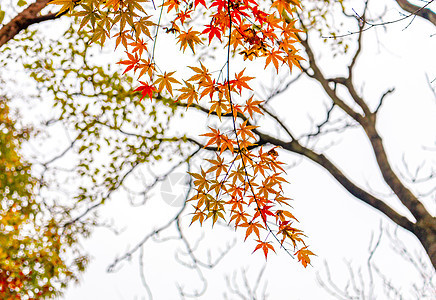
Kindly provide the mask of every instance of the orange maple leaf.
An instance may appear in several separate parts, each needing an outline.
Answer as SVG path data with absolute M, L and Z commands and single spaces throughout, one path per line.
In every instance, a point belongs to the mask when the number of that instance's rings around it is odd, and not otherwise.
M 240 225 L 238 226 L 242 227 L 246 227 L 246 235 L 244 240 L 245 240 L 250 236 L 253 231 L 260 240 L 260 233 L 259 229 L 264 229 L 263 225 L 258 222 L 247 222 Z
M 194 100 L 197 102 L 198 102 L 198 94 L 194 86 L 190 83 L 186 81 L 184 81 L 186 87 L 183 87 L 177 91 L 183 92 L 179 95 L 178 100 L 182 100 L 186 99 L 187 101 L 187 109 L 192 104 Z
M 147 43 L 145 42 L 141 39 L 137 39 L 137 40 L 133 42 L 128 44 L 129 45 L 135 47 L 132 49 L 132 53 L 139 52 L 140 57 L 141 56 L 143 52 L 143 51 L 147 51 Z
M 245 67 L 240 73 L 236 74 L 235 75 L 235 79 L 230 81 L 229 84 L 230 84 L 238 89 L 239 89 L 239 95 L 241 92 L 243 87 L 247 89 L 252 90 L 246 82 L 255 78 L 256 77 L 244 76 L 243 75 L 243 74 L 245 70 Z
M 271 242 L 264 242 L 260 240 L 255 240 L 259 243 L 258 244 L 254 250 L 253 253 L 258 250 L 262 248 L 263 251 L 266 259 L 267 259 L 268 251 L 271 250 L 275 252 L 275 251 L 274 247 L 269 243 Z
M 272 62 L 278 74 L 279 65 L 279 61 L 283 61 L 283 59 L 280 55 L 280 51 L 276 50 L 274 51 L 272 51 L 265 55 L 267 56 L 266 61 L 265 68 Z
M 187 30 L 189 31 L 183 31 L 179 34 L 177 43 L 181 42 L 180 43 L 180 49 L 183 49 L 183 53 L 185 51 L 187 46 L 189 46 L 194 54 L 195 54 L 194 46 L 197 44 L 202 44 L 202 43 L 199 37 L 200 32 L 196 31 L 192 31 L 192 27 Z
M 158 91 L 160 92 L 163 90 L 164 86 L 166 90 L 173 96 L 171 83 L 179 83 L 180 85 L 180 82 L 171 76 L 176 72 L 174 71 L 175 72 L 171 72 L 167 73 L 166 71 L 163 75 L 158 75 L 157 78 L 154 83 L 155 85 L 159 84 Z
M 302 265 L 306 268 L 309 263 L 310 265 L 310 261 L 311 261 L 309 256 L 311 255 L 315 255 L 316 256 L 313 252 L 307 249 L 308 246 L 305 246 L 293 254 L 296 255 L 297 255 L 298 260 L 301 261 Z
M 253 96 L 251 96 L 246 102 L 243 112 L 248 112 L 251 118 L 253 117 L 253 113 L 258 113 L 263 115 L 262 110 L 261 112 L 260 107 L 259 105 L 264 101 L 253 100 Z
M 126 51 L 127 55 L 129 59 L 118 62 L 117 64 L 120 64 L 127 65 L 127 67 L 123 73 L 124 74 L 132 69 L 134 69 L 135 72 L 138 67 L 138 64 L 140 60 L 140 56 L 138 56 L 138 53 L 134 53 L 134 55 L 133 55 Z

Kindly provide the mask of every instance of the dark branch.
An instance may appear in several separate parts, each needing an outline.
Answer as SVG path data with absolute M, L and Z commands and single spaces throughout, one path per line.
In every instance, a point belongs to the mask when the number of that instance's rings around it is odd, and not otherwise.
M 424 7 L 420 7 L 413 4 L 406 0 L 396 0 L 396 1 L 402 9 L 413 15 L 415 15 L 427 20 L 436 26 L 436 15 L 433 11 L 428 8 L 426 8 L 430 3 L 434 2 L 434 0 L 427 3 Z
M 413 223 L 405 217 L 401 215 L 389 206 L 383 201 L 365 191 L 352 182 L 340 169 L 323 154 L 319 154 L 314 151 L 299 144 L 298 141 L 294 140 L 290 142 L 285 142 L 281 140 L 262 133 L 257 130 L 253 131 L 260 137 L 260 141 L 281 147 L 284 149 L 294 153 L 300 154 L 318 164 L 328 171 L 344 188 L 354 196 L 359 199 L 388 216 L 391 220 L 407 230 L 413 232 Z
M 47 5 L 50 0 L 37 0 L 36 2 L 31 4 L 8 23 L 0 29 L 0 47 L 1 47 L 16 36 L 19 32 L 29 27 L 30 25 L 42 22 L 44 21 L 56 19 L 62 16 L 65 13 L 59 14 L 52 13 L 44 15 L 40 15 L 41 10 Z

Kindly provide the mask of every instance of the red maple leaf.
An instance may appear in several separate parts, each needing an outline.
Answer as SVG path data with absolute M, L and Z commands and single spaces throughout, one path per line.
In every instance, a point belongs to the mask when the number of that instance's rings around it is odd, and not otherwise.
M 140 91 L 142 95 L 140 101 L 145 97 L 147 96 L 151 98 L 149 99 L 152 100 L 153 92 L 158 90 L 153 86 L 141 81 L 139 81 L 142 85 L 134 90 L 136 91 Z
M 269 210 L 274 206 L 270 205 L 264 205 L 262 208 L 258 209 L 256 207 L 256 211 L 254 215 L 254 219 L 261 215 L 262 220 L 266 225 L 267 216 L 276 216 Z
M 194 3 L 194 7 L 196 8 L 198 4 L 202 4 L 206 9 L 207 7 L 207 6 L 205 2 L 205 0 L 195 0 Z
M 205 26 L 206 28 L 206 29 L 202 31 L 202 35 L 203 34 L 209 33 L 209 45 L 214 36 L 216 36 L 221 42 L 221 32 L 215 25 L 211 24 Z
M 124 72 L 122 73 L 124 74 L 132 69 L 134 69 L 135 72 L 138 67 L 138 63 L 139 63 L 141 58 L 138 55 L 138 53 L 134 53 L 134 55 L 133 55 L 128 52 L 126 52 L 129 59 L 118 62 L 117 64 L 122 64 L 127 66 Z

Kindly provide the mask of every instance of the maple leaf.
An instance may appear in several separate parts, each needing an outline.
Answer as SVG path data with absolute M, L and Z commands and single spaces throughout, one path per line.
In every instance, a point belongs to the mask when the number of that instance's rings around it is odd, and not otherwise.
M 206 174 L 204 170 L 200 166 L 201 170 L 201 174 L 196 173 L 192 173 L 188 172 L 195 180 L 194 179 L 194 184 L 197 188 L 199 190 L 203 190 L 203 188 L 204 188 L 208 189 L 209 185 L 209 180 L 206 179 Z
M 191 224 L 198 220 L 202 226 L 204 219 L 205 221 L 206 215 L 204 212 L 204 211 L 199 210 L 198 207 L 193 207 L 197 209 L 196 210 L 193 214 L 195 215 L 192 218 L 190 226 Z
M 296 28 L 295 29 L 295 24 L 297 20 L 294 20 L 290 22 L 283 22 L 283 26 L 281 27 L 282 33 L 281 33 L 284 37 L 285 41 L 286 40 L 293 38 L 297 40 L 298 38 L 296 34 L 296 33 L 300 32 L 304 32 L 303 31 Z
M 220 130 L 218 129 L 216 130 L 210 127 L 209 128 L 212 132 L 200 135 L 201 136 L 211 137 L 207 143 L 204 147 L 205 148 L 211 145 L 216 144 L 219 149 L 222 140 Z
M 215 37 L 217 37 L 220 41 L 221 43 L 221 30 L 214 25 L 212 24 L 208 24 L 210 25 L 205 25 L 206 29 L 202 31 L 202 35 L 203 34 L 209 33 L 209 46 L 211 42 L 211 40 Z
M 225 135 L 222 135 L 221 138 L 220 154 L 221 154 L 227 149 L 229 149 L 231 152 L 232 154 L 234 151 L 234 144 L 237 144 L 237 142 L 229 138 Z
M 117 11 L 118 11 L 118 10 L 120 6 L 121 4 L 122 6 L 122 1 L 120 0 L 107 0 L 107 1 L 104 7 L 108 7 L 112 5 L 114 10 Z
M 158 75 L 157 78 L 154 83 L 155 85 L 159 84 L 158 91 L 159 93 L 163 90 L 164 86 L 166 90 L 173 96 L 171 83 L 179 83 L 180 85 L 180 82 L 171 76 L 175 73 L 175 71 L 167 73 L 166 71 L 163 75 Z
M 271 242 L 264 242 L 260 240 L 255 240 L 259 243 L 258 244 L 254 250 L 253 253 L 262 248 L 263 251 L 265 256 L 265 259 L 267 259 L 268 251 L 271 250 L 275 252 L 275 251 L 274 247 L 269 243 Z
M 302 242 L 304 245 L 304 242 L 300 236 L 305 236 L 302 232 L 302 231 L 296 228 L 291 227 L 288 221 L 284 221 L 286 222 L 282 222 L 282 223 L 279 228 L 280 228 L 277 234 L 282 234 L 283 236 L 281 241 L 282 245 L 284 241 L 286 238 L 290 238 L 295 250 L 297 242 Z
M 222 218 L 224 221 L 225 219 L 222 209 L 212 208 L 207 215 L 206 219 L 212 217 L 212 222 L 213 220 L 212 227 L 215 224 L 218 219 L 218 218 Z
M 133 42 L 128 44 L 129 45 L 135 47 L 132 49 L 132 53 L 139 52 L 139 56 L 141 56 L 143 52 L 143 51 L 147 51 L 147 43 L 145 42 L 141 39 L 137 39 L 137 40 Z
M 210 195 L 208 186 L 207 189 L 206 187 L 207 193 L 203 192 L 202 189 L 196 188 L 197 192 L 193 197 L 187 200 L 188 201 L 197 201 L 197 205 L 195 208 L 196 210 L 200 210 L 200 209 L 204 204 L 207 208 L 208 207 L 210 202 L 214 201 L 214 198 Z M 194 175 L 189 174 L 192 176 Z
M 211 100 L 213 97 L 214 93 L 215 93 L 219 90 L 216 85 L 215 79 L 211 81 L 209 77 L 209 81 L 205 82 L 200 82 L 199 85 L 204 88 L 200 96 L 200 99 L 209 94 Z
M 222 172 L 226 173 L 228 168 L 227 164 L 224 163 L 224 159 L 217 155 L 217 156 L 216 160 L 208 159 L 206 160 L 214 166 L 212 166 L 210 167 L 207 172 L 209 173 L 215 171 L 216 173 L 216 177 L 218 177 L 221 173 Z
M 292 72 L 292 65 L 293 65 L 297 66 L 302 72 L 302 69 L 299 61 L 302 60 L 304 60 L 304 58 L 298 55 L 293 54 L 289 53 L 288 56 L 287 54 L 283 60 L 283 63 L 286 63 L 289 67 Z
M 235 196 L 233 195 L 227 203 L 228 204 L 232 206 L 231 212 L 232 216 L 233 217 L 236 211 L 237 214 L 245 212 L 244 211 L 244 205 L 248 204 L 245 202 L 243 197 Z M 247 217 L 251 215 L 247 214 L 244 213 Z M 247 218 L 242 221 L 247 222 Z
M 256 77 L 244 76 L 243 75 L 243 74 L 245 70 L 245 67 L 240 73 L 236 74 L 235 75 L 235 79 L 230 81 L 229 83 L 233 85 L 238 89 L 239 89 L 239 93 L 241 93 L 243 87 L 247 89 L 252 90 L 248 85 L 246 82 L 255 78 Z
M 178 13 L 176 19 L 174 20 L 180 20 L 180 23 L 183 25 L 187 19 L 191 19 L 191 18 L 190 14 L 194 11 L 192 10 L 186 10 Z
M 244 168 L 241 166 L 236 169 L 237 170 L 232 170 L 230 174 L 229 175 L 229 179 L 232 178 L 233 178 L 233 185 L 237 182 L 235 181 L 245 182 L 245 178 L 246 174 Z
M 194 3 L 194 7 L 196 8 L 198 4 L 202 4 L 206 9 L 207 7 L 207 6 L 205 2 L 205 0 L 195 0 Z
M 129 71 L 133 69 L 136 71 L 140 58 L 138 55 L 138 53 L 136 53 L 133 55 L 126 51 L 127 55 L 129 59 L 118 62 L 117 64 L 122 64 L 127 66 L 124 72 L 122 73 L 124 74 Z
M 139 81 L 142 85 L 134 90 L 134 91 L 138 91 L 141 92 L 142 96 L 140 100 L 140 102 L 143 98 L 147 96 L 151 98 L 149 99 L 152 100 L 153 94 L 153 92 L 157 91 L 155 87 L 144 82 L 140 81 Z
M 224 101 L 220 100 L 221 101 L 211 101 L 212 104 L 209 110 L 209 115 L 213 112 L 215 112 L 220 120 L 221 120 L 221 116 L 223 111 L 225 112 L 228 110 L 228 106 L 227 105 Z
M 292 1 L 296 2 L 293 0 L 276 0 L 272 3 L 271 7 L 276 7 L 279 14 L 282 14 L 284 10 L 285 11 L 291 15 L 292 15 L 292 9 L 289 4 Z
M 252 129 L 254 129 L 258 127 L 259 126 L 247 125 L 248 119 L 241 124 L 240 125 L 239 129 L 237 129 L 237 134 L 241 136 L 243 138 L 241 139 L 246 139 L 247 136 L 249 136 L 255 139 L 255 137 L 252 131 Z
M 146 72 L 151 79 L 153 74 L 153 73 L 155 70 L 155 64 L 150 60 L 152 59 L 145 60 L 141 59 L 141 64 L 140 62 L 137 68 L 137 69 L 141 69 L 140 70 L 138 78 L 142 77 Z
M 197 103 L 198 101 L 198 94 L 194 86 L 188 82 L 186 81 L 184 81 L 184 82 L 186 86 L 178 90 L 179 91 L 183 93 L 179 95 L 178 100 L 182 100 L 186 99 L 187 101 L 187 109 L 193 102 L 194 99 Z
M 256 208 L 256 212 L 253 217 L 254 219 L 261 215 L 262 216 L 261 218 L 265 225 L 266 225 L 267 218 L 268 214 L 270 216 L 276 216 L 270 210 L 271 207 L 272 209 L 272 205 L 264 205 L 260 210 Z
M 279 65 L 279 61 L 283 61 L 283 58 L 279 55 L 280 51 L 275 50 L 270 52 L 265 56 L 267 57 L 266 59 L 265 70 L 269 63 L 273 62 L 274 66 L 276 69 L 278 74 Z
M 90 43 L 99 43 L 102 48 L 107 37 L 110 37 L 108 29 L 105 29 L 101 22 L 100 22 L 93 31 L 93 35 L 91 40 Z
M 289 211 L 283 210 L 277 210 L 276 213 L 276 221 L 280 220 L 281 222 L 285 222 L 286 220 L 285 216 L 286 217 L 296 220 L 298 222 L 297 218 L 291 213 Z
M 77 12 L 71 14 L 72 16 L 83 17 L 78 31 L 81 31 L 85 25 L 89 22 L 91 22 L 91 27 L 94 28 L 98 17 L 99 17 L 98 13 L 94 10 L 95 8 L 93 2 L 89 5 L 86 4 L 82 2 L 80 5 L 83 10 L 79 11 L 75 11 Z
M 192 31 L 192 27 L 187 30 L 189 31 L 183 31 L 179 34 L 177 43 L 181 42 L 180 43 L 180 49 L 183 49 L 183 53 L 185 51 L 187 46 L 189 46 L 194 54 L 195 54 L 194 46 L 197 44 L 203 44 L 198 36 L 201 33 L 197 31 Z
M 243 115 L 243 112 L 241 108 L 242 108 L 241 105 L 237 104 L 233 104 L 232 102 L 233 106 L 233 117 L 236 121 L 238 114 Z M 229 109 L 228 113 L 232 112 L 231 111 L 231 107 L 229 107 Z
M 153 40 L 152 35 L 151 37 L 150 29 L 147 27 L 153 26 L 157 26 L 153 22 L 148 20 L 151 16 L 145 16 L 147 17 L 142 17 L 138 19 L 134 23 L 134 29 L 137 40 L 141 34 L 142 33 L 147 37 L 152 40 Z M 138 4 L 139 1 L 133 1 L 133 3 Z M 142 6 L 138 6 L 141 7 L 142 9 Z
M 228 192 L 227 191 L 226 185 L 225 181 L 219 181 L 215 179 L 210 181 L 211 182 L 209 190 L 210 191 L 214 190 L 217 195 L 222 191 L 224 193 Z
M 306 268 L 309 263 L 310 265 L 310 261 L 311 261 L 309 256 L 311 255 L 315 255 L 313 252 L 307 249 L 308 246 L 305 246 L 293 254 L 296 255 L 297 255 L 298 261 L 301 261 L 302 265 Z
M 254 16 L 256 21 L 258 21 L 261 25 L 267 21 L 266 17 L 269 15 L 263 11 L 258 9 L 258 5 L 257 2 L 253 1 L 255 6 L 252 8 L 252 12 Z
M 285 197 L 279 193 L 278 192 L 275 196 L 274 200 L 277 204 L 290 206 L 290 203 L 289 205 L 288 200 L 292 200 L 291 198 Z M 296 220 L 298 221 L 297 218 Z
M 232 214 L 231 218 L 229 222 L 229 224 L 233 221 L 235 221 L 235 229 L 238 227 L 240 222 L 247 222 L 247 217 L 251 216 L 250 215 L 242 211 L 236 211 L 232 210 Z
M 217 11 L 224 11 L 227 15 L 227 10 L 228 2 L 225 0 L 217 0 L 213 1 L 210 7 L 210 8 L 215 7 L 217 7 Z
M 62 5 L 61 9 L 59 11 L 56 15 L 57 16 L 65 12 L 73 10 L 76 4 L 77 3 L 73 0 L 54 0 L 49 2 L 51 3 L 49 4 Z
M 258 113 L 263 115 L 262 110 L 261 112 L 260 107 L 259 105 L 264 101 L 254 100 L 252 95 L 246 102 L 243 112 L 247 112 L 249 113 L 251 119 L 253 117 L 253 113 Z
M 301 10 L 301 5 L 299 0 L 288 0 L 290 3 L 294 5 L 299 7 Z
M 180 4 L 180 1 L 176 0 L 167 0 L 161 5 L 164 6 L 168 6 L 168 8 L 167 12 L 170 12 L 173 8 L 178 11 L 178 8 Z
M 120 31 L 119 33 L 114 35 L 113 37 L 117 37 L 116 40 L 116 44 L 115 49 L 117 48 L 120 43 L 121 42 L 124 47 L 127 48 L 128 42 L 127 44 L 127 40 L 132 38 L 130 34 L 128 33 L 131 31 L 127 30 L 123 30 L 125 31 Z
M 212 81 L 210 72 L 205 67 L 202 63 L 200 60 L 200 64 L 201 68 L 188 66 L 191 69 L 198 74 L 194 75 L 187 80 L 189 81 L 198 81 L 199 83 Z
M 263 225 L 258 222 L 247 222 L 240 225 L 238 226 L 246 228 L 246 235 L 244 240 L 245 240 L 250 236 L 253 231 L 260 240 L 260 234 L 259 229 L 264 229 Z

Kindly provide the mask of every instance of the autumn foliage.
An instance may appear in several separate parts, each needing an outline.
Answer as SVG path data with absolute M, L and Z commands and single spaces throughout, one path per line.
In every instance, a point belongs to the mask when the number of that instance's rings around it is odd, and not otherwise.
M 114 39 L 116 48 L 123 47 L 126 55 L 119 63 L 124 69 L 124 73 L 135 74 L 138 79 L 135 91 L 141 93 L 142 98 L 169 97 L 188 107 L 200 103 L 209 109 L 209 114 L 231 121 L 231 128 L 210 128 L 202 136 L 207 139 L 203 147 L 216 153 L 215 158 L 206 160 L 198 172 L 191 173 L 195 187 L 195 193 L 189 200 L 193 207 L 192 222 L 203 223 L 210 220 L 214 225 L 220 218 L 245 233 L 245 238 L 253 239 L 257 244 L 254 251 L 261 250 L 266 257 L 277 248 L 282 248 L 288 253 L 297 257 L 305 268 L 309 263 L 312 253 L 305 245 L 303 232 L 295 227 L 297 220 L 289 210 L 289 198 L 284 195 L 282 186 L 286 183 L 283 166 L 277 148 L 267 148 L 256 143 L 258 135 L 254 121 L 258 115 L 263 114 L 262 100 L 255 98 L 251 85 L 254 78 L 243 68 L 231 75 L 230 68 L 231 60 L 238 55 L 247 63 L 255 59 L 264 60 L 265 68 L 272 67 L 278 72 L 279 68 L 300 68 L 299 61 L 303 59 L 298 55 L 295 22 L 291 17 L 299 5 L 297 0 L 277 0 L 265 4 L 254 0 L 165 0 L 161 3 L 144 0 L 110 0 L 106 1 L 92 0 L 53 0 L 52 4 L 62 5 L 58 13 L 67 13 L 79 18 L 81 30 L 87 30 L 93 33 L 92 42 L 103 44 L 110 39 Z M 226 55 L 221 70 L 210 70 L 204 61 L 189 67 L 193 75 L 183 80 L 177 77 L 175 70 L 162 70 L 155 58 L 156 44 L 160 34 L 172 36 L 182 52 L 196 53 L 197 49 L 217 45 L 225 48 Z
M 59 290 L 63 288 L 71 281 L 77 279 L 75 272 L 83 271 L 87 259 L 83 256 L 71 263 L 64 258 L 65 250 L 74 243 L 74 237 L 68 234 L 68 230 L 61 232 L 54 219 L 43 222 L 41 216 L 44 211 L 41 204 L 37 202 L 33 193 L 36 183 L 30 172 L 30 164 L 24 161 L 19 155 L 20 143 L 29 137 L 29 128 L 18 128 L 15 119 L 11 118 L 7 101 L 0 97 L 0 129 L 3 133 L 0 137 L 0 237 L 0 299 L 41 299 L 55 296 L 59 294 Z

